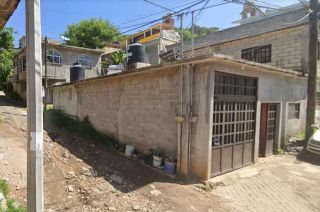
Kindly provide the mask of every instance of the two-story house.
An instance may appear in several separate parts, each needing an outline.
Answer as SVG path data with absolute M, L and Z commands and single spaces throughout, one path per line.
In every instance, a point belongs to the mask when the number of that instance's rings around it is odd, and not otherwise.
M 184 42 L 184 52 L 186 57 L 191 57 L 193 47 L 195 56 L 219 53 L 232 56 L 236 58 L 244 59 L 288 69 L 298 70 L 302 72 L 307 72 L 308 45 L 309 29 L 308 20 L 309 8 L 304 4 L 300 3 L 278 9 L 265 11 L 264 15 L 257 15 L 255 11 L 249 11 L 245 4 L 242 14 L 242 19 L 236 22 L 237 26 L 229 28 L 195 39 L 194 46 L 192 47 L 191 41 Z M 166 48 L 180 50 L 180 44 L 170 46 Z
M 55 83 L 60 82 L 70 82 L 70 67 L 76 62 L 80 63 L 85 69 L 85 78 L 89 78 L 96 77 L 101 75 L 101 66 L 100 62 L 103 51 L 101 50 L 78 47 L 66 45 L 56 41 L 48 39 L 47 48 L 47 56 L 45 59 L 44 41 L 42 45 L 43 65 L 42 71 L 43 81 L 44 84 L 45 72 L 45 66 L 44 60 L 47 59 L 47 77 L 49 86 Z M 26 78 L 27 74 L 26 59 L 26 54 L 25 37 L 20 39 L 20 48 L 19 52 L 15 56 L 14 60 L 13 83 L 14 87 L 14 91 L 19 94 L 21 98 L 26 99 Z

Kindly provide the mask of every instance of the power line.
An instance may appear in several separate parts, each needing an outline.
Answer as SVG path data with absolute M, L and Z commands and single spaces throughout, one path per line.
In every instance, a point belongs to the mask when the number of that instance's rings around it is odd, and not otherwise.
M 208 6 L 207 5 L 210 1 L 211 0 L 207 0 L 198 13 L 194 19 L 195 24 L 197 22 L 199 17 L 200 17 L 201 14 L 204 9 L 204 7 Z
M 147 23 L 142 24 L 142 25 L 126 31 L 119 34 L 120 35 L 130 32 L 143 27 L 157 22 L 163 19 L 164 18 L 158 18 L 160 19 L 156 19 L 151 21 Z M 173 16 L 178 16 L 176 15 L 184 11 L 197 5 L 202 3 L 203 2 L 207 0 L 200 0 L 202 1 L 193 4 L 187 7 L 175 12 L 169 15 Z M 168 15 L 164 17 L 168 17 L 170 16 Z
M 119 26 L 130 23 L 135 22 L 142 19 L 148 18 L 148 17 L 156 15 L 161 14 L 166 11 L 160 11 L 162 12 L 158 12 L 148 15 L 146 15 L 146 16 L 134 19 L 121 23 L 117 25 L 114 25 L 121 29 L 125 29 L 130 28 L 141 25 L 141 24 L 145 24 L 149 22 L 148 21 L 146 22 L 136 24 L 128 26 L 122 27 Z M 188 5 L 199 2 L 203 2 L 198 0 L 196 1 L 194 1 L 180 5 L 173 8 L 174 9 L 175 9 Z
M 143 0 L 143 1 L 158 7 L 162 8 L 171 12 L 175 12 L 175 11 L 169 8 L 156 3 L 152 2 L 148 0 Z

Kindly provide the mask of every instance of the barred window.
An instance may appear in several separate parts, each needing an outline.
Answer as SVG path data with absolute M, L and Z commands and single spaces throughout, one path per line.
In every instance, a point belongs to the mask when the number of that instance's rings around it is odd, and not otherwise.
M 26 55 L 23 55 L 19 57 L 19 59 L 18 64 L 19 62 L 18 67 L 19 71 L 22 72 L 26 71 Z
M 47 51 L 47 60 L 49 63 L 58 64 L 62 64 L 62 59 L 61 54 L 56 51 L 52 50 L 48 50 L 50 51 Z
M 300 103 L 289 103 L 288 114 L 288 119 L 299 119 L 300 117 Z
M 85 67 L 91 67 L 91 60 L 89 56 L 85 55 L 82 55 L 78 57 L 77 62 L 80 64 Z
M 271 62 L 271 54 L 272 46 L 270 45 L 265 45 L 267 46 L 262 46 L 245 49 L 242 50 L 241 54 L 241 58 L 247 60 L 262 63 L 267 63 Z

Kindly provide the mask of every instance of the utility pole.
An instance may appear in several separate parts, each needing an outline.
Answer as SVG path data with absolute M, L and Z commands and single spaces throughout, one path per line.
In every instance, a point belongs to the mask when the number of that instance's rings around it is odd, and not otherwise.
M 40 0 L 26 0 L 26 38 L 27 46 L 26 50 L 27 60 L 27 122 L 28 126 L 27 133 L 28 146 L 27 159 L 27 211 L 32 212 L 44 212 L 43 179 L 43 115 L 42 92 L 42 61 L 41 46 L 42 48 L 41 29 Z
M 317 30 L 318 24 L 317 16 L 318 10 L 318 0 L 310 0 L 310 6 L 311 12 L 309 18 L 309 38 L 308 73 L 308 94 L 307 105 L 306 128 L 306 139 L 304 148 L 305 147 L 306 149 L 307 140 L 312 136 L 313 132 L 311 125 L 314 124 L 315 120 L 316 97 L 316 89 L 317 67 L 317 55 L 318 33 L 318 28 Z
M 47 51 L 48 39 L 46 35 L 45 37 L 44 49 L 45 53 L 44 51 L 44 56 L 45 72 L 45 83 L 44 90 L 45 94 L 44 103 L 44 122 L 45 120 L 45 113 L 47 109 L 47 96 L 48 98 L 47 94 L 48 92 L 47 88 L 48 86 L 47 71 Z
M 195 26 L 194 21 L 194 11 L 192 11 L 192 56 L 194 56 L 194 30 Z
M 181 41 L 180 52 L 180 54 L 182 60 L 184 56 L 183 53 L 184 38 L 183 33 L 183 19 L 184 13 L 183 13 L 179 15 L 180 21 L 180 25 L 181 39 L 180 37 Z

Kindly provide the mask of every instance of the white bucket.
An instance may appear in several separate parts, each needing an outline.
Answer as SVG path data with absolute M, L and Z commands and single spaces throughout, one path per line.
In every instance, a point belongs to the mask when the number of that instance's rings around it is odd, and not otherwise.
M 159 168 L 161 168 L 162 164 L 162 162 L 163 158 L 155 156 L 153 156 L 153 166 Z
M 125 154 L 127 156 L 132 156 L 135 148 L 133 145 L 126 145 Z

